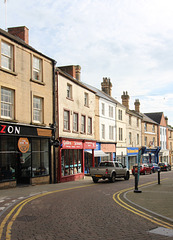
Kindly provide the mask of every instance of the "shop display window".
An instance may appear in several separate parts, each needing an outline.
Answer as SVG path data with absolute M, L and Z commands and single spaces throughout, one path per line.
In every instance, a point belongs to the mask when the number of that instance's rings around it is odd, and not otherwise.
M 49 158 L 48 153 L 49 155 L 48 146 L 48 140 L 46 139 L 32 139 L 32 177 L 40 176 L 41 175 L 45 175 L 49 174 Z
M 6 137 L 0 137 L 0 181 L 7 180 L 7 179 L 12 180 L 10 179 L 15 179 L 15 171 L 16 167 L 15 154 L 16 156 L 15 149 L 15 142 L 14 138 Z M 8 146 L 7 144 L 8 142 Z
M 75 174 L 80 173 L 81 173 L 82 154 L 82 150 L 74 150 L 70 149 L 70 150 L 63 149 L 61 153 L 61 172 L 62 176 L 66 176 Z
M 14 180 L 16 179 L 18 183 L 24 183 L 25 179 L 30 179 L 31 177 L 35 177 L 49 174 L 49 139 L 33 138 L 28 138 L 29 144 L 29 148 L 27 152 L 25 153 L 20 152 L 18 148 L 18 142 L 19 138 L 18 137 L 4 136 L 0 136 L 0 181 Z M 26 182 L 29 183 L 29 180 Z

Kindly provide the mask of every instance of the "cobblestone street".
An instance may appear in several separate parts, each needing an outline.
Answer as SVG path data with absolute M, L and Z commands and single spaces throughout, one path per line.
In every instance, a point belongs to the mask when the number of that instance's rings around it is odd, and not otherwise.
M 3 190 L 0 205 L 6 208 L 1 210 L 0 220 L 3 222 L 6 215 L 11 212 L 17 204 L 21 204 L 18 208 L 18 214 L 16 208 L 16 216 L 13 220 L 8 220 L 9 226 L 3 230 L 3 234 L 1 239 L 5 239 L 5 232 L 8 236 L 8 232 L 10 224 L 12 225 L 11 238 L 13 240 L 56 240 L 60 239 L 62 240 L 101 239 L 107 239 L 111 240 L 116 239 L 134 239 L 138 240 L 157 239 L 161 240 L 166 239 L 171 239 L 173 238 L 149 232 L 158 228 L 157 224 L 151 222 L 131 212 L 117 204 L 113 199 L 113 194 L 123 189 L 126 189 L 134 186 L 134 178 L 132 175 L 130 181 L 118 180 L 114 183 L 112 183 L 101 181 L 97 184 L 93 184 L 91 178 L 88 177 L 84 180 L 69 183 L 49 185 L 33 187 L 24 187 L 22 191 L 18 188 L 14 189 Z M 140 177 L 140 184 L 156 180 L 156 174 Z M 164 177 L 171 177 L 173 173 L 165 173 Z M 23 192 L 23 196 L 19 195 Z M 16 191 L 16 198 L 14 197 Z M 19 212 L 19 207 L 21 208 Z

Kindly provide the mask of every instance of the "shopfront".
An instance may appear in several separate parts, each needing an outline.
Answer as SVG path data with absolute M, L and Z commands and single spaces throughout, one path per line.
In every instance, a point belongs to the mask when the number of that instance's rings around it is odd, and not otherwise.
M 87 148 L 84 152 L 85 156 L 84 154 L 85 164 L 85 174 L 89 174 L 90 172 L 90 167 L 97 167 L 101 161 L 106 161 L 109 157 L 110 159 L 110 154 L 107 154 L 101 150 L 101 145 L 100 143 L 96 143 L 96 148 L 94 150 L 94 163 L 93 161 L 93 157 L 92 153 L 93 154 L 92 150 L 87 150 Z
M 121 147 L 117 147 L 116 150 L 116 161 L 120 162 L 125 166 L 127 166 L 127 161 L 126 163 L 127 155 L 127 148 L 123 147 L 125 148 Z
M 94 141 L 81 140 L 60 138 L 59 158 L 58 165 L 59 166 L 58 171 L 58 182 L 63 182 L 72 181 L 80 179 L 82 179 L 84 176 L 85 167 L 84 152 L 85 149 L 89 149 L 93 152 L 96 147 L 96 142 Z M 94 162 L 94 154 L 92 154 L 92 162 Z
M 169 163 L 169 150 L 162 150 L 164 149 L 160 150 L 159 155 L 159 162 L 165 162 Z
M 30 184 L 45 183 L 49 183 L 51 179 L 51 174 L 50 170 L 51 168 L 50 143 L 50 139 L 52 135 L 52 130 L 49 128 L 41 128 L 27 125 L 12 124 L 1 122 L 0 127 L 0 187 L 16 186 L 16 184 Z
M 157 163 L 158 165 L 159 161 L 160 151 L 161 148 L 159 147 L 151 148 L 143 147 L 142 162 L 143 163 Z
M 101 143 L 101 150 L 105 153 L 109 155 L 105 157 L 101 160 L 104 161 L 112 161 L 114 160 L 115 162 L 116 154 L 116 144 L 114 143 Z
M 127 147 L 127 151 L 128 163 L 128 168 L 130 171 L 137 162 L 138 158 L 137 159 L 138 155 L 138 148 L 129 147 L 128 149 Z

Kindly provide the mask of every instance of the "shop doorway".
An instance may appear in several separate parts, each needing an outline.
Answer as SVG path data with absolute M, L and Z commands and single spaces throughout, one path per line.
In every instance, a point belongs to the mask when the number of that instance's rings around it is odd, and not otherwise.
M 30 184 L 31 172 L 31 153 L 19 153 L 17 154 L 16 169 L 16 176 L 17 184 Z

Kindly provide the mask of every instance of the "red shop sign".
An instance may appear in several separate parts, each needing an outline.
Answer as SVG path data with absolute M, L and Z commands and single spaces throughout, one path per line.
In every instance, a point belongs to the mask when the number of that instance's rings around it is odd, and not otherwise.
M 84 149 L 96 149 L 96 142 L 84 142 Z
M 67 149 L 83 149 L 83 143 L 80 141 L 76 141 L 66 140 L 62 140 L 62 148 Z

